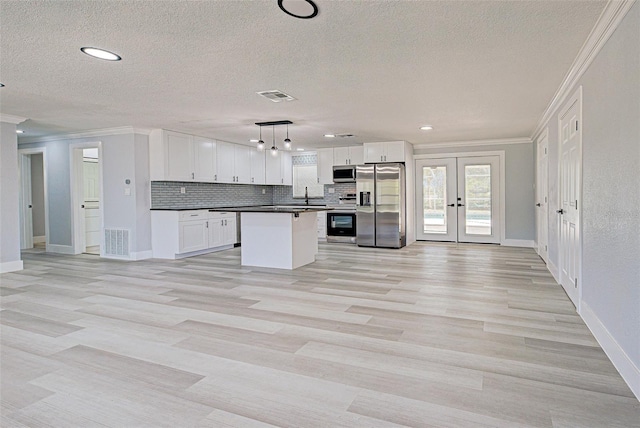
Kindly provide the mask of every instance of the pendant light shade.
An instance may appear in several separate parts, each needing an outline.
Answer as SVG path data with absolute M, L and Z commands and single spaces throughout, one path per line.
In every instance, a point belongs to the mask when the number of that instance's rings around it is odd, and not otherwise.
M 288 123 L 287 125 L 287 136 L 284 141 L 284 148 L 287 150 L 291 150 L 291 140 L 289 139 L 288 130 Z
M 276 145 L 275 138 L 275 126 L 272 125 L 272 143 L 271 152 L 272 156 L 277 156 L 278 153 L 278 149 Z
M 265 143 L 264 142 L 262 139 L 261 135 L 261 131 L 262 127 L 260 125 L 260 137 L 258 142 L 257 145 L 258 150 L 264 150 Z

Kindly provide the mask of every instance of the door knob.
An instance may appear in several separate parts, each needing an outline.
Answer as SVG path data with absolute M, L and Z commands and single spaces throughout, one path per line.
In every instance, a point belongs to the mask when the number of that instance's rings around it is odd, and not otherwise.
M 446 206 L 451 207 L 455 207 L 455 204 L 451 203 L 453 204 L 449 204 Z
M 462 207 L 465 205 L 463 204 L 458 204 L 458 207 Z
M 32 207 L 31 203 L 29 206 L 28 204 L 28 208 L 32 208 Z
M 562 215 L 563 213 L 564 215 L 564 210 L 562 209 L 558 209 L 560 210 L 556 210 L 556 212 Z
M 541 203 L 536 203 L 536 207 L 541 207 Z
M 82 203 L 81 208 L 85 208 L 85 205 L 83 204 Z

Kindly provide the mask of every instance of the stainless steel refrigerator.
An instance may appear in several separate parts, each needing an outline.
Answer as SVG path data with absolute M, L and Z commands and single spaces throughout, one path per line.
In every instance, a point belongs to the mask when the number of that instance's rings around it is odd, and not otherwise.
M 406 224 L 405 183 L 405 167 L 403 163 L 361 164 L 356 167 L 356 189 L 357 193 L 356 208 L 356 225 L 357 237 L 356 241 L 358 246 L 396 248 L 400 248 L 406 245 L 405 228 Z

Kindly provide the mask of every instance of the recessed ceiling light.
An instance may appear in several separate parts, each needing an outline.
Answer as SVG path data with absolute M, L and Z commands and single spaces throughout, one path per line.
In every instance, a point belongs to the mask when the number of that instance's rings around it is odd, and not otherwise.
M 91 47 L 82 47 L 81 50 L 84 53 L 90 56 L 101 59 L 111 61 L 118 61 L 122 59 L 119 55 L 102 49 Z
M 335 138 L 335 134 L 324 134 L 324 137 L 331 138 Z
M 421 126 L 420 129 L 423 130 L 431 130 L 434 128 L 430 125 L 424 125 L 426 126 Z
M 278 5 L 281 10 L 290 16 L 295 17 L 301 19 L 310 19 L 318 15 L 318 8 L 316 4 L 311 0 L 278 0 Z
M 249 142 L 254 143 L 256 143 L 260 140 L 256 139 L 250 139 Z
M 4 87 L 5 85 L 1 83 L 0 82 L 0 87 Z
M 17 128 L 16 133 L 20 134 L 23 134 L 24 132 L 23 130 L 18 129 Z
M 306 149 L 302 148 L 298 148 L 295 150 L 299 151 L 303 151 Z

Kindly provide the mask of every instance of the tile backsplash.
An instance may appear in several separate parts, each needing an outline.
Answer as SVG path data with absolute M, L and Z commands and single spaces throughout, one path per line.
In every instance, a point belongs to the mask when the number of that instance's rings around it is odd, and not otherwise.
M 156 209 L 193 208 L 206 208 L 240 206 L 302 204 L 305 200 L 299 198 L 293 199 L 293 186 L 278 186 L 239 184 L 200 183 L 188 182 L 172 182 L 152 181 L 151 186 L 151 207 Z M 324 197 L 311 199 L 310 204 L 339 204 L 339 197 L 341 193 L 355 192 L 355 183 L 337 183 L 324 186 Z M 185 194 L 181 193 L 181 187 L 185 187 Z M 334 188 L 334 193 L 329 193 L 330 188 Z

